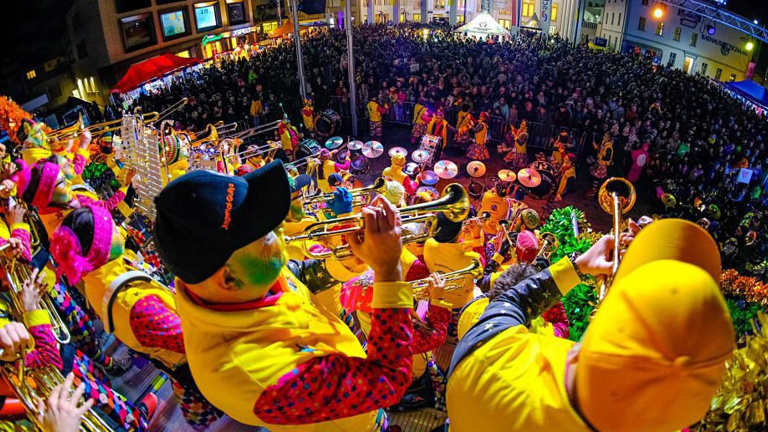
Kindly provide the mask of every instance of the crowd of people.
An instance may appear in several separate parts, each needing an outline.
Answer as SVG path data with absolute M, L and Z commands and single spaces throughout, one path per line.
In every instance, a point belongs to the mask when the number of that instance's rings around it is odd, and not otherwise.
M 0 99 L 0 124 L 12 143 L 4 149 L 0 188 L 4 215 L 0 233 L 3 269 L 23 282 L 21 304 L 5 304 L 9 321 L 0 330 L 3 360 L 73 374 L 64 384 L 82 386 L 71 398 L 53 397 L 72 414 L 87 415 L 92 403 L 122 429 L 146 431 L 158 401 L 154 391 L 133 402 L 112 387 L 110 379 L 131 370 L 137 358 L 147 359 L 171 381 L 174 397 L 189 427 L 206 431 L 223 416 L 272 431 L 398 431 L 391 414 L 425 407 L 445 411 L 453 431 L 667 431 L 691 426 L 706 414 L 734 345 L 734 331 L 719 285 L 722 253 L 727 265 L 753 265 L 764 245 L 759 216 L 767 201 L 762 196 L 765 122 L 703 78 L 651 65 L 644 58 L 594 51 L 559 39 L 524 33 L 508 39 L 478 40 L 440 29 L 362 25 L 355 30 L 358 107 L 367 117 L 373 138 L 388 134 L 381 121 L 412 122 L 415 138 L 427 133 L 468 149 L 470 158 L 502 157 L 486 147 L 489 137 L 506 145 L 505 163 L 517 169 L 544 159 L 576 176 L 573 160 L 598 184 L 611 174 L 654 185 L 653 197 L 665 219 L 640 226 L 631 221 L 621 236 L 604 235 L 590 250 L 550 263 L 542 252 L 542 218 L 502 182 L 472 202 L 462 185 L 449 185 L 443 192 L 452 205 L 425 221 L 402 209 L 412 203 L 427 205 L 438 197 L 417 192 L 420 180 L 404 172 L 405 158 L 395 153 L 376 197 L 352 196 L 348 161 L 334 161 L 327 149 L 319 150 L 317 182 L 263 153 L 250 153 L 238 138 L 207 137 L 216 147 L 214 168 L 199 169 L 189 164 L 206 139 L 194 143 L 184 131 L 200 131 L 213 122 L 260 124 L 303 114 L 305 134 L 315 133 L 310 103 L 299 100 L 293 47 L 287 42 L 243 58 L 188 72 L 165 90 L 141 95 L 132 102 L 146 111 L 163 111 L 185 96 L 189 102 L 172 114 L 176 130 L 163 130 L 158 143 L 167 171 L 137 177 L 125 146 L 115 153 L 116 135 L 93 138 L 88 130 L 51 131 L 6 99 Z M 313 107 L 344 109 L 347 98 L 345 34 L 339 29 L 312 32 L 302 41 Z M 559 299 L 577 285 L 611 273 L 616 242 L 626 249 L 621 265 L 581 344 L 568 341 L 568 320 Z M 85 168 L 95 157 L 110 169 L 119 187 L 95 191 L 84 177 Z M 42 296 L 51 295 L 73 338 L 58 346 L 48 310 L 39 310 Z M 99 336 L 102 327 L 136 354 L 130 361 L 111 357 Z M 552 125 L 551 149 L 527 147 L 531 124 Z M 151 213 L 131 204 L 149 181 L 162 185 Z M 284 122 L 278 130 L 287 159 L 292 159 L 299 130 Z M 577 129 L 599 137 L 576 156 L 568 132 Z M 321 236 L 304 232 L 319 223 L 327 225 Z M 45 270 L 26 278 L 19 265 Z M 95 402 L 76 408 L 82 392 Z M 488 128 L 489 118 L 501 119 L 502 129 Z M 308 197 L 314 185 L 326 195 Z M 32 335 L 35 350 L 21 348 Z M 557 198 L 569 189 L 558 185 Z
M 768 178 L 765 150 L 766 123 L 763 117 L 748 109 L 707 78 L 653 65 L 645 57 L 590 50 L 560 39 L 522 33 L 510 39 L 480 41 L 441 29 L 425 31 L 415 26 L 364 25 L 355 29 L 355 74 L 361 118 L 371 118 L 368 102 L 374 101 L 387 118 L 401 123 L 412 121 L 417 140 L 435 114 L 459 113 L 447 128 L 447 139 L 462 139 L 467 126 L 477 124 L 484 113 L 505 126 L 489 130 L 490 139 L 513 148 L 522 122 L 552 125 L 555 136 L 560 130 L 579 129 L 598 141 L 608 136 L 613 150 L 607 157 L 607 174 L 633 177 L 629 180 L 655 183 L 659 198 L 673 196 L 678 208 L 672 212 L 696 220 L 703 218 L 726 251 L 729 264 L 763 276 L 765 269 L 762 258 L 767 243 L 759 228 L 768 199 L 762 191 Z M 293 45 L 288 41 L 250 56 L 192 73 L 163 92 L 140 96 L 137 103 L 147 110 L 161 110 L 186 95 L 194 100 L 177 116 L 181 126 L 199 130 L 213 120 L 243 120 L 256 124 L 281 118 L 280 102 L 299 100 Z M 316 111 L 329 107 L 344 113 L 349 101 L 345 32 L 339 28 L 314 32 L 302 40 L 308 89 Z M 579 154 L 579 172 L 598 156 L 599 142 Z M 752 171 L 749 178 L 740 177 L 741 167 Z M 713 211 L 711 203 L 730 211 Z

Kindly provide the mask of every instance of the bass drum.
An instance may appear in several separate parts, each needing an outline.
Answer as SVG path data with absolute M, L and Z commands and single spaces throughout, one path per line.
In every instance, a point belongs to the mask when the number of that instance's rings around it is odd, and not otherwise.
M 318 137 L 322 139 L 323 141 L 332 136 L 338 135 L 338 132 L 341 128 L 341 118 L 339 114 L 333 110 L 327 109 L 320 113 L 320 115 L 316 122 L 316 129 Z
M 556 177 L 549 163 L 537 161 L 532 164 L 531 168 L 536 169 L 541 176 L 541 182 L 538 186 L 531 188 L 524 188 L 529 196 L 533 199 L 538 200 L 546 200 L 553 194 L 556 186 Z
M 322 148 L 318 142 L 312 139 L 308 139 L 301 142 L 301 144 L 297 147 L 295 159 L 298 159 L 313 155 L 317 155 Z

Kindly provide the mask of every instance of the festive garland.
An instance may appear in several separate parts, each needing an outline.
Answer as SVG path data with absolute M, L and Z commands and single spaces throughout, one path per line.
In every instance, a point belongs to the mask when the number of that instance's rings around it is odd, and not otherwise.
M 92 188 L 100 194 L 104 193 L 106 188 L 108 187 L 114 191 L 120 188 L 120 184 L 116 179 L 114 173 L 106 164 L 91 162 L 84 169 L 82 177 Z
M 11 141 L 16 144 L 20 144 L 17 133 L 21 125 L 23 120 L 32 120 L 33 116 L 24 110 L 17 104 L 5 96 L 0 96 L 0 130 L 6 131 Z M 47 133 L 51 133 L 51 129 L 46 126 L 42 129 Z
M 768 306 L 768 284 L 763 283 L 754 277 L 741 276 L 736 270 L 727 270 L 722 274 L 721 281 L 721 288 L 724 294 L 745 300 L 745 301 L 758 304 L 762 306 Z
M 760 312 L 757 317 L 757 324 L 754 328 L 754 335 L 747 337 L 743 346 L 735 351 L 733 357 L 726 365 L 726 373 L 720 388 L 718 392 L 712 401 L 710 410 L 700 422 L 690 428 L 691 432 L 753 432 L 764 431 L 768 429 L 768 423 L 766 419 L 766 399 L 768 399 L 768 344 L 768 318 L 764 313 Z
M 598 239 L 599 235 L 589 230 L 589 225 L 583 212 L 571 206 L 554 210 L 541 228 L 541 232 L 550 232 L 558 238 L 560 246 L 550 257 L 550 262 L 556 262 L 562 258 L 575 252 L 582 253 L 589 249 Z M 571 324 L 569 339 L 576 341 L 580 340 L 589 323 L 589 319 L 597 300 L 594 285 L 582 283 L 570 291 L 562 300 L 567 315 Z M 574 219 L 579 230 L 579 236 L 574 231 Z

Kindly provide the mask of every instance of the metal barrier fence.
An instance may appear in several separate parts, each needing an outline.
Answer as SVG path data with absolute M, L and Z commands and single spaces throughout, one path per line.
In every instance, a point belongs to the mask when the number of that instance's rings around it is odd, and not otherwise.
M 580 156 L 584 150 L 588 150 L 592 143 L 599 138 L 598 134 L 591 132 L 587 132 L 575 127 L 559 127 L 549 124 L 534 122 L 527 122 L 529 136 L 528 147 L 535 152 L 553 150 L 553 139 L 556 139 L 560 132 L 565 131 L 570 135 L 568 151 Z M 381 120 L 387 123 L 408 126 L 412 125 L 415 103 L 411 102 L 393 104 Z M 488 120 L 488 138 L 490 143 L 501 144 L 509 131 L 510 123 L 500 116 L 490 116 Z M 341 97 L 331 96 L 327 107 L 337 112 L 348 123 L 351 119 L 350 109 L 348 101 L 344 102 Z M 366 103 L 358 103 L 358 119 L 360 131 L 366 131 L 368 127 L 367 120 L 368 116 Z M 451 125 L 455 125 L 458 117 L 458 109 L 450 109 L 445 112 L 445 119 Z M 449 134 L 449 146 L 451 143 L 453 136 Z M 316 107 L 316 111 L 322 108 Z

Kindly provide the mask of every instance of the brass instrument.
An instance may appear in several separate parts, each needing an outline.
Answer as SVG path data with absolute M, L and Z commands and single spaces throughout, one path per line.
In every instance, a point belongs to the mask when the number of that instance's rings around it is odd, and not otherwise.
M 146 122 L 157 123 L 162 121 L 166 119 L 169 115 L 182 108 L 188 102 L 188 98 L 183 98 L 166 109 L 159 113 L 154 112 L 143 115 L 143 120 Z
M 613 234 L 615 238 L 613 256 L 613 261 L 612 276 L 610 278 L 602 278 L 601 288 L 598 297 L 598 304 L 604 300 L 611 280 L 618 270 L 620 262 L 620 236 L 622 228 L 622 223 L 623 215 L 632 209 L 636 201 L 636 192 L 634 187 L 630 181 L 616 176 L 605 181 L 600 188 L 598 194 L 598 201 L 602 209 L 613 216 Z
M 232 137 L 244 140 L 251 137 L 268 132 L 272 131 L 277 129 L 282 120 L 276 120 L 272 122 L 260 125 L 256 127 L 244 130 L 233 135 Z
M 510 229 L 512 229 L 512 225 L 510 221 L 505 219 L 501 219 L 498 223 L 499 226 L 504 235 L 504 240 L 506 240 L 510 245 L 512 247 L 516 245 L 516 237 L 517 233 L 513 233 L 513 236 L 510 236 Z M 515 241 L 513 241 L 512 237 L 515 237 Z M 499 249 L 501 246 L 499 244 Z
M 445 289 L 446 292 L 454 290 L 458 290 L 463 288 L 466 277 L 469 276 L 474 280 L 483 276 L 483 268 L 479 260 L 473 259 L 471 265 L 459 270 L 442 274 L 446 282 Z M 414 298 L 417 300 L 429 300 L 429 292 L 430 278 L 425 278 L 411 282 L 414 290 Z
M 245 160 L 262 155 L 267 155 L 262 157 L 265 159 L 273 159 L 276 152 L 281 148 L 281 144 L 277 142 L 271 142 L 263 146 L 252 147 L 245 150 L 235 154 L 241 160 Z
M 292 167 L 297 167 L 308 163 L 313 160 L 317 160 L 317 154 L 313 154 L 296 160 L 288 164 L 294 166 Z
M 361 207 L 369 204 L 373 199 L 376 193 L 382 194 L 386 186 L 386 182 L 383 177 L 378 177 L 374 184 L 366 187 L 355 189 L 350 189 L 349 191 L 353 199 L 353 207 Z M 311 211 L 318 210 L 318 206 L 334 199 L 334 193 L 329 193 L 327 194 L 322 194 L 305 199 L 303 204 L 306 211 Z
M 23 310 L 22 297 L 23 282 L 30 277 L 32 272 L 28 265 L 21 263 L 16 259 L 1 257 L 0 263 L 6 272 L 6 277 L 10 286 L 9 294 L 12 302 L 16 310 Z M 50 293 L 46 293 L 41 299 L 41 309 L 46 311 L 50 318 L 53 333 L 56 340 L 62 344 L 66 344 L 70 342 L 71 336 L 67 325 L 59 314 L 58 309 L 53 303 Z M 40 233 L 38 229 L 39 218 L 34 210 L 30 209 L 24 200 L 19 200 L 8 203 L 23 207 L 26 211 L 26 216 L 30 230 L 30 251 L 32 257 L 40 250 Z M 0 252 L 10 246 L 10 243 L 6 243 Z
M 437 231 L 437 219 L 435 213 L 441 212 L 451 221 L 460 222 L 466 219 L 470 209 L 470 203 L 467 191 L 459 183 L 454 183 L 447 186 L 438 200 L 406 207 L 399 209 L 402 224 L 417 223 L 425 223 L 427 227 L 423 233 L 403 233 L 402 238 L 402 244 L 420 242 L 434 236 Z M 356 233 L 365 227 L 361 213 L 346 217 L 318 222 L 308 226 L 301 235 L 284 238 L 288 243 L 301 242 L 302 249 L 309 258 L 316 259 L 324 259 L 334 256 L 339 259 L 348 257 L 352 255 L 350 246 L 346 244 L 335 246 L 328 245 L 330 249 L 320 252 L 311 251 L 307 247 L 307 240 L 312 241 L 326 240 L 348 234 Z M 351 224 L 353 226 L 333 231 L 328 230 L 333 226 L 346 226 Z
M 481 223 L 484 223 L 490 220 L 491 216 L 490 212 L 481 212 L 479 216 L 474 216 L 476 217 L 469 218 L 463 221 L 463 226 L 466 226 L 477 221 Z
M 5 378 L 23 405 L 30 421 L 39 430 L 45 430 L 42 424 L 38 419 L 38 400 L 47 398 L 55 387 L 64 383 L 65 379 L 60 372 L 51 366 L 40 368 L 27 368 L 25 364 L 26 350 L 22 350 L 22 357 L 18 361 L 0 364 L 0 375 Z M 85 432 L 113 432 L 112 428 L 92 408 L 85 412 L 78 430 Z M 34 381 L 35 385 L 30 384 L 30 380 Z
M 537 257 L 542 257 L 548 259 L 559 247 L 559 241 L 557 237 L 552 233 L 548 232 L 544 232 L 539 235 L 539 237 L 542 243 L 537 254 Z

